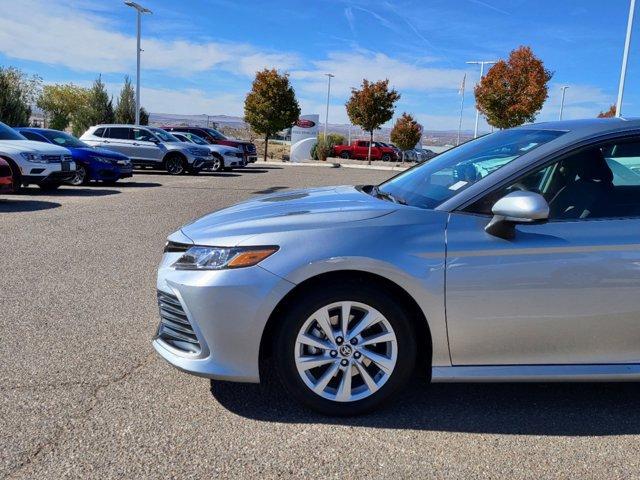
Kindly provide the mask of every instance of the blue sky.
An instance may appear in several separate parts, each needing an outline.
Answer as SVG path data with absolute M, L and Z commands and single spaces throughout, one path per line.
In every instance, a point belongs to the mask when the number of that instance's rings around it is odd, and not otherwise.
M 460 97 L 457 92 L 463 75 L 468 74 L 463 128 L 472 129 L 474 117 L 472 87 L 478 76 L 478 68 L 466 65 L 464 61 L 503 58 L 516 46 L 528 44 L 554 74 L 550 87 L 550 96 L 537 120 L 556 119 L 560 105 L 560 85 L 568 85 L 564 118 L 592 117 L 615 102 L 629 5 L 629 0 L 428 0 L 402 1 L 318 0 L 303 2 L 296 0 L 261 1 L 253 0 L 138 0 L 154 12 L 143 20 L 143 79 L 142 102 L 150 111 L 168 113 L 242 115 L 244 99 L 256 70 L 269 65 L 289 73 L 304 113 L 321 113 L 323 118 L 326 99 L 326 72 L 333 72 L 330 123 L 347 123 L 344 105 L 351 87 L 359 85 L 364 77 L 373 80 L 387 78 L 402 95 L 397 112 L 413 112 L 428 130 L 457 129 Z M 118 0 L 0 0 L 0 65 L 11 65 L 41 76 L 47 82 L 72 82 L 87 86 L 100 72 L 112 92 L 118 91 L 124 74 L 135 75 L 135 12 Z M 640 32 L 632 43 L 623 113 L 640 117 Z

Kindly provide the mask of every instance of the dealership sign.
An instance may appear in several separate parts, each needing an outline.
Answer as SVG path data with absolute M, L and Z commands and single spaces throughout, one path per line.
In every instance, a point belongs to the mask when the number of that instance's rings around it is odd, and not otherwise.
M 291 136 L 291 141 L 292 145 L 301 140 L 312 137 L 317 137 L 318 133 L 319 114 L 314 114 L 310 115 L 301 115 L 292 127 Z
M 319 129 L 319 114 L 301 115 L 291 128 L 291 153 L 290 157 L 292 162 L 310 160 L 310 150 L 316 142 Z

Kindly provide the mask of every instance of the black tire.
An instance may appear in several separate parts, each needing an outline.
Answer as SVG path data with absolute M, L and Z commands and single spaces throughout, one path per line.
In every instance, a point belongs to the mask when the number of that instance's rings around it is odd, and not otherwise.
M 218 155 L 214 154 L 213 156 L 214 160 L 214 163 L 211 169 L 214 172 L 219 172 L 223 170 L 224 168 L 224 161 L 222 157 Z
M 4 158 L 4 159 L 8 164 L 12 172 L 13 192 L 15 194 L 19 193 L 23 190 L 22 179 L 19 168 L 11 160 Z
M 62 184 L 56 183 L 45 183 L 43 184 L 39 184 L 38 186 L 42 191 L 49 192 L 57 190 L 61 185 Z
M 167 156 L 164 161 L 164 168 L 168 174 L 173 175 L 180 175 L 185 173 L 186 169 L 186 162 L 184 158 L 179 154 L 172 153 Z
M 340 153 L 340 158 L 347 159 L 351 158 L 350 157 L 350 153 L 348 151 L 344 151 Z
M 391 161 L 391 155 L 387 153 L 386 153 L 382 155 L 381 160 L 387 162 Z
M 407 312 L 389 293 L 373 284 L 369 284 L 353 281 L 344 281 L 308 291 L 285 312 L 274 337 L 274 364 L 281 382 L 289 394 L 309 408 L 325 415 L 334 416 L 350 416 L 364 414 L 378 408 L 390 400 L 405 387 L 415 370 L 416 362 L 416 348 L 415 333 Z M 341 301 L 355 301 L 371 306 L 383 314 L 391 325 L 396 336 L 398 353 L 395 367 L 385 384 L 374 393 L 360 400 L 345 402 L 338 402 L 324 398 L 312 391 L 303 381 L 299 374 L 295 363 L 294 350 L 298 333 L 307 319 L 316 311 L 324 306 Z

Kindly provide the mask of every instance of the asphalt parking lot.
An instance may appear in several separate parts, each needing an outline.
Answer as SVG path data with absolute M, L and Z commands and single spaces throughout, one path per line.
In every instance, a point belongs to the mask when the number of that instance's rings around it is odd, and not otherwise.
M 116 186 L 65 187 L 46 196 L 33 187 L 27 194 L 0 196 L 0 413 L 0 477 L 21 478 L 445 478 L 638 478 L 640 474 L 640 417 L 637 411 L 640 388 L 637 384 L 432 385 L 418 380 L 395 404 L 375 414 L 351 419 L 331 419 L 307 412 L 282 395 L 273 380 L 264 386 L 218 383 L 180 373 L 155 356 L 150 343 L 158 321 L 155 293 L 155 271 L 167 235 L 191 219 L 258 194 L 305 186 L 379 182 L 393 172 L 312 167 L 255 166 L 242 172 L 176 177 L 146 171 Z

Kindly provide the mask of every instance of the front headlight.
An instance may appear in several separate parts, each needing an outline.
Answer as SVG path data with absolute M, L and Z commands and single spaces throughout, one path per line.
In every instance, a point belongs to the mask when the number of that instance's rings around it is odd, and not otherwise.
M 210 155 L 210 151 L 199 148 L 191 147 L 189 148 L 188 149 L 189 153 L 196 156 L 202 156 L 206 157 L 206 156 Z
M 277 251 L 278 247 L 274 246 L 254 247 L 220 247 L 190 246 L 172 266 L 177 269 L 182 270 L 214 270 L 249 267 L 257 264 Z
M 20 155 L 26 160 L 33 163 L 47 163 L 47 160 L 43 159 L 41 155 L 39 153 L 31 152 L 20 152 Z

